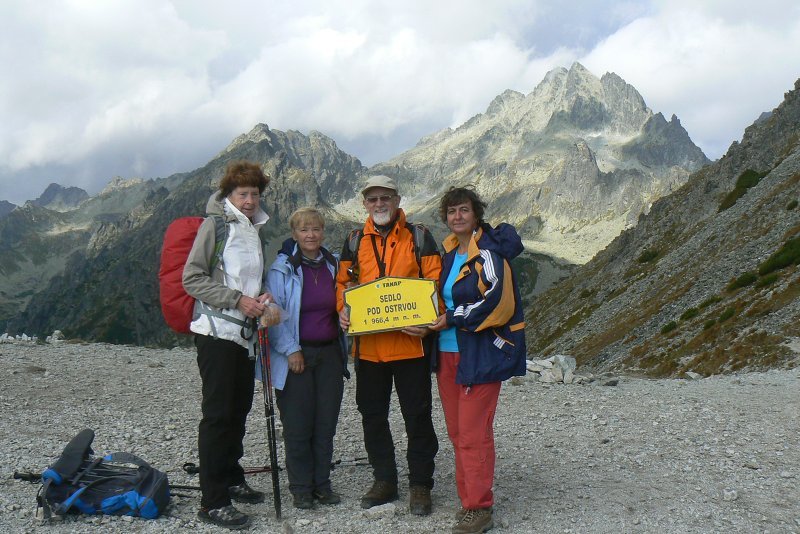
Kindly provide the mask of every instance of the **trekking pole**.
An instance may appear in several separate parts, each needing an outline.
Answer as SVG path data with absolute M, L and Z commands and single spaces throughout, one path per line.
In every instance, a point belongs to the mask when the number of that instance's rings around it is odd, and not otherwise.
M 281 520 L 281 504 L 279 480 L 279 469 L 277 457 L 277 447 L 275 427 L 275 413 L 273 399 L 269 349 L 268 340 L 267 328 L 259 325 L 258 332 L 259 347 L 261 370 L 261 378 L 267 426 L 270 462 L 270 469 L 272 477 L 274 508 L 275 508 L 277 519 Z

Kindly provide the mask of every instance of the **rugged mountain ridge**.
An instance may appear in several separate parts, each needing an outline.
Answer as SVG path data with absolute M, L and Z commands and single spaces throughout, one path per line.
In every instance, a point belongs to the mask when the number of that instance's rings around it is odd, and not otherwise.
M 363 167 L 357 159 L 338 150 L 334 141 L 319 134 L 305 138 L 296 132 L 279 132 L 262 124 L 255 127 L 247 136 L 239 138 L 202 168 L 180 176 L 179 184 L 171 190 L 164 186 L 155 188 L 126 216 L 106 221 L 105 225 L 94 229 L 89 237 L 92 245 L 73 252 L 66 261 L 66 267 L 49 281 L 45 289 L 36 295 L 21 315 L 11 321 L 9 332 L 18 329 L 33 333 L 47 333 L 59 328 L 68 336 L 119 343 L 152 344 L 171 344 L 179 340 L 164 324 L 158 300 L 157 273 L 162 236 L 169 222 L 180 216 L 203 215 L 207 199 L 215 189 L 229 160 L 244 159 L 261 163 L 272 178 L 266 193 L 266 208 L 272 219 L 264 228 L 265 238 L 273 248 L 278 245 L 276 238 L 289 232 L 286 223 L 289 214 L 300 205 L 319 205 L 328 215 L 329 237 L 339 242 L 344 238 L 342 220 L 323 200 L 336 187 L 341 198 L 352 198 Z M 325 173 L 315 174 L 304 165 L 326 161 Z M 119 191 L 121 184 L 117 183 L 108 192 Z M 266 258 L 273 258 L 275 253 L 267 251 Z
M 5 200 L 0 200 L 0 220 L 6 216 L 14 210 L 17 206 L 14 204 Z
M 51 186 L 37 201 L 29 201 L 0 220 L 0 304 L 0 322 L 4 322 L 24 310 L 34 294 L 44 289 L 50 280 L 64 269 L 66 258 L 77 252 L 90 257 L 102 243 L 118 236 L 120 228 L 134 224 L 129 219 L 130 214 L 137 211 L 154 189 L 161 187 L 157 180 L 133 182 L 122 190 L 108 189 L 95 197 L 88 198 L 68 209 L 69 203 L 83 197 L 80 190 L 61 196 L 65 188 Z
M 83 189 L 76 187 L 64 187 L 56 183 L 51 183 L 39 198 L 31 201 L 34 205 L 56 211 L 68 211 L 73 209 L 81 203 L 89 198 L 88 193 Z
M 578 63 L 568 69 L 554 69 L 528 96 L 509 90 L 495 98 L 486 110 L 455 130 L 446 129 L 422 140 L 413 150 L 369 170 L 399 176 L 404 207 L 414 221 L 429 224 L 436 238 L 444 237 L 446 230 L 434 214 L 437 194 L 449 185 L 474 181 L 490 204 L 489 219 L 514 221 L 531 249 L 514 262 L 527 300 L 569 274 L 580 246 L 600 247 L 649 207 L 649 202 L 684 181 L 689 170 L 707 161 L 674 116 L 670 122 L 648 109 L 637 91 L 613 73 L 596 78 Z M 367 171 L 357 159 L 340 151 L 333 140 L 314 130 L 307 136 L 292 130 L 282 132 L 261 124 L 235 139 L 203 168 L 153 181 L 114 179 L 106 190 L 65 214 L 72 226 L 85 232 L 75 237 L 72 248 L 46 257 L 53 269 L 39 269 L 37 285 L 17 285 L 18 311 L 30 303 L 7 329 L 43 335 L 59 328 L 72 337 L 117 342 L 173 344 L 176 340 L 160 320 L 155 277 L 162 234 L 169 222 L 180 215 L 202 215 L 206 200 L 230 159 L 247 159 L 261 163 L 272 178 L 264 203 L 272 219 L 264 231 L 269 244 L 265 256 L 271 259 L 277 242 L 289 232 L 284 222 L 299 205 L 317 205 L 326 212 L 328 241 L 338 247 L 346 230 L 364 218 L 358 193 Z M 146 187 L 147 196 L 134 197 L 127 192 Z M 114 209 L 120 195 L 126 204 Z
M 632 226 L 654 200 L 680 187 L 692 172 L 709 162 L 674 115 L 670 121 L 648 109 L 639 93 L 616 74 L 608 73 L 598 79 L 577 62 L 569 69 L 553 69 L 529 95 L 508 90 L 496 98 L 485 111 L 455 129 L 446 129 L 423 139 L 416 147 L 370 170 L 397 176 L 406 186 L 406 197 L 415 212 L 435 213 L 434 201 L 447 186 L 471 183 L 490 204 L 489 220 L 507 220 L 520 228 L 530 249 L 575 263 L 584 263 L 626 227 Z
M 529 348 L 539 356 L 564 352 L 597 369 L 634 369 L 653 375 L 679 375 L 691 371 L 705 375 L 728 371 L 798 365 L 800 343 L 800 291 L 797 244 L 800 236 L 800 210 L 796 207 L 800 196 L 800 79 L 779 107 L 747 128 L 740 143 L 735 141 L 722 159 L 696 173 L 676 192 L 657 201 L 634 228 L 628 229 L 566 281 L 537 298 L 527 314 Z M 778 269 L 770 258 L 782 249 L 789 264 Z

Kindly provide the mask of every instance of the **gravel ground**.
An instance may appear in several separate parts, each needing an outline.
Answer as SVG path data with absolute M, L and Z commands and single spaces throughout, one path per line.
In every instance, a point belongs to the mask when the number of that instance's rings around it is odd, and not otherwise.
M 504 383 L 496 420 L 497 462 L 495 488 L 496 532 L 800 532 L 800 447 L 800 369 L 707 378 L 700 380 L 651 380 L 621 376 L 617 386 L 604 386 L 601 379 L 587 385 L 545 385 L 529 377 Z M 183 462 L 197 461 L 196 436 L 200 402 L 199 381 L 192 349 L 162 350 L 98 344 L 40 344 L 16 342 L 0 344 L 0 531 L 7 532 L 224 532 L 195 520 L 200 495 L 191 491 L 178 490 L 164 516 L 156 520 L 82 516 L 42 525 L 34 518 L 37 484 L 12 479 L 14 470 L 40 472 L 59 456 L 65 444 L 84 427 L 95 429 L 95 452 L 130 451 L 169 474 L 171 483 L 197 485 L 197 477 L 182 472 Z M 448 532 L 459 504 L 455 493 L 452 449 L 446 436 L 440 404 L 435 400 L 434 418 L 440 438 L 433 514 L 423 519 L 407 511 L 407 485 L 401 483 L 401 500 L 372 514 L 359 508 L 359 498 L 372 481 L 369 467 L 346 465 L 348 460 L 364 456 L 359 417 L 354 405 L 354 381 L 347 384 L 333 458 L 344 460 L 332 473 L 333 487 L 343 495 L 343 504 L 303 512 L 292 508 L 284 472 L 283 519 L 278 522 L 271 504 L 271 479 L 268 473 L 249 476 L 251 485 L 269 492 L 266 504 L 240 506 L 254 516 L 253 531 L 310 533 L 403 532 Z M 262 399 L 258 388 L 245 445 L 244 465 L 257 467 L 267 462 L 266 428 Z M 392 406 L 392 425 L 399 452 L 406 448 L 398 406 Z M 402 452 L 397 461 L 405 466 Z

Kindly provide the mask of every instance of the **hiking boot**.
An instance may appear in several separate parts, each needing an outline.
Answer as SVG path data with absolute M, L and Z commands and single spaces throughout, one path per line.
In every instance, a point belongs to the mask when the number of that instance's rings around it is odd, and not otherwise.
M 313 498 L 311 493 L 298 493 L 293 495 L 293 504 L 295 508 L 300 509 L 313 509 Z
M 432 505 L 430 492 L 431 492 L 430 488 L 416 485 L 410 487 L 409 506 L 411 514 L 422 516 L 430 515 L 432 510 Z
M 327 505 L 339 504 L 341 501 L 340 495 L 330 489 L 324 489 L 322 490 L 314 490 L 312 494 L 313 498 L 317 500 L 320 504 Z
M 492 507 L 489 508 L 467 509 L 461 518 L 454 526 L 451 532 L 454 534 L 480 534 L 493 528 L 493 524 Z
M 398 499 L 397 484 L 385 481 L 376 480 L 370 489 L 361 499 L 361 507 L 365 509 L 384 504 Z
M 250 487 L 246 482 L 242 482 L 241 484 L 229 487 L 229 494 L 232 500 L 243 503 L 247 503 L 251 504 L 260 503 L 265 500 L 265 494 Z
M 221 508 L 211 509 L 201 508 L 197 515 L 198 519 L 204 522 L 234 530 L 242 529 L 248 527 L 250 523 L 249 516 L 239 511 L 232 505 L 229 505 Z

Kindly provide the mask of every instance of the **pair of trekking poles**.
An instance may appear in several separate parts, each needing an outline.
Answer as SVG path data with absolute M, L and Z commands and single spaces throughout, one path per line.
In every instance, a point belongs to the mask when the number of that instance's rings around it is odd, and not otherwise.
M 261 369 L 261 378 L 267 427 L 270 468 L 272 479 L 274 507 L 277 519 L 281 520 L 281 502 L 279 476 L 279 469 L 277 455 L 277 445 L 275 425 L 275 412 L 272 386 L 270 353 L 268 340 L 267 327 L 259 325 L 257 330 L 258 336 L 259 354 Z

